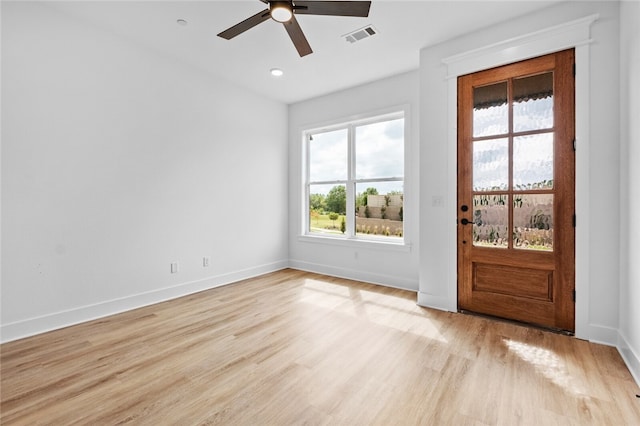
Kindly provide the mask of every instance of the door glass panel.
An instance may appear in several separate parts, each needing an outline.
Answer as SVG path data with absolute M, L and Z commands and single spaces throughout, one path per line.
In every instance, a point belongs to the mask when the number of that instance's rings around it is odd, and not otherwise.
M 507 138 L 496 139 L 477 141 L 473 142 L 473 191 L 479 191 L 504 190 L 508 188 L 509 147 Z
M 552 128 L 554 124 L 553 85 L 553 73 L 550 72 L 542 74 L 521 78 L 513 79 L 513 131 L 518 132 Z
M 554 141 L 553 133 L 543 133 L 514 138 L 513 153 L 513 189 L 518 190 L 553 189 Z
M 517 249 L 521 249 L 553 251 L 553 194 L 519 194 L 514 196 L 513 207 L 514 205 L 513 218 L 514 223 L 513 238 L 513 246 Z
M 501 135 L 507 133 L 508 127 L 507 82 L 502 82 L 491 85 L 474 88 L 473 133 L 473 137 L 478 137 L 494 135 Z
M 508 248 L 508 216 L 509 196 L 505 194 L 495 195 L 490 195 L 474 195 L 473 200 L 473 245 L 483 247 Z

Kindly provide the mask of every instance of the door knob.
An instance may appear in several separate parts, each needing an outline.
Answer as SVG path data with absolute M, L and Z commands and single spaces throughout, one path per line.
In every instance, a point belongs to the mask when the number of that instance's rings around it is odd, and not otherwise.
M 461 224 L 464 225 L 470 224 L 474 224 L 474 222 L 467 220 L 469 219 L 463 218 L 461 220 Z

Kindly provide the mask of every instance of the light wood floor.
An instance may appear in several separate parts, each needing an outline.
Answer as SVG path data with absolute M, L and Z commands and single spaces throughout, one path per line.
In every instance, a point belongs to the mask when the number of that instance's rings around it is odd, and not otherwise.
M 472 425 L 563 424 L 640 425 L 640 399 L 636 398 L 637 388 L 616 350 L 570 337 L 468 315 L 441 312 L 418 307 L 413 293 L 291 270 L 285 270 L 213 290 L 7 344 L 1 345 L 1 424 L 92 424 L 166 424 L 285 425 L 289 424 Z

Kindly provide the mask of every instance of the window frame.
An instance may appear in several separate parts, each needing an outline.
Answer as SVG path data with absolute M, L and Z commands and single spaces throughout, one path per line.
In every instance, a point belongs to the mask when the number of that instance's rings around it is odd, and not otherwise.
M 378 183 L 385 182 L 403 182 L 403 200 L 407 198 L 406 190 L 407 168 L 407 151 L 409 147 L 408 137 L 409 131 L 409 113 L 407 105 L 377 112 L 353 117 L 319 126 L 308 127 L 302 130 L 302 197 L 301 233 L 299 239 L 310 242 L 321 243 L 325 242 L 340 245 L 361 245 L 371 247 L 398 248 L 402 250 L 408 250 L 410 246 L 406 237 L 406 227 L 403 219 L 403 237 L 376 236 L 372 235 L 363 236 L 357 234 L 355 221 L 356 189 L 357 184 L 372 182 Z M 355 175 L 356 155 L 356 129 L 360 126 L 389 121 L 403 118 L 403 159 L 402 176 L 376 178 L 356 179 Z M 347 178 L 343 180 L 319 181 L 310 181 L 310 143 L 312 135 L 347 129 Z M 310 226 L 310 189 L 312 185 L 345 185 L 346 195 L 346 230 L 344 235 L 311 233 Z

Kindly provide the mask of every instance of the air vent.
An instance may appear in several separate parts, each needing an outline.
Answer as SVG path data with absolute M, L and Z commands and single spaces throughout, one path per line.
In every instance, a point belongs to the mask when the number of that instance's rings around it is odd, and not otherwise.
M 365 27 L 344 35 L 343 36 L 348 42 L 353 43 L 359 41 L 377 34 L 377 30 L 372 26 L 370 25 Z

